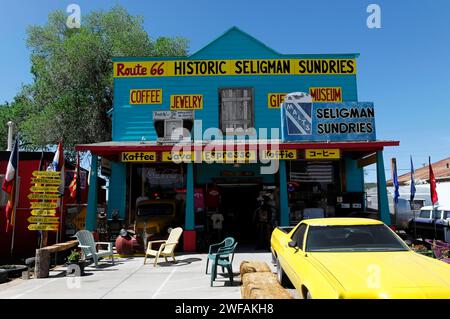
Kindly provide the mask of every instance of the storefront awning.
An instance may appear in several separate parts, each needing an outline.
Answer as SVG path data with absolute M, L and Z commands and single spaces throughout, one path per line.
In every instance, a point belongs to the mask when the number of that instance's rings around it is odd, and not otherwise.
M 369 152 L 373 152 L 382 150 L 386 147 L 391 146 L 399 146 L 399 141 L 361 141 L 353 142 L 349 141 L 341 142 L 282 142 L 278 140 L 260 140 L 232 141 L 223 140 L 222 142 L 228 151 L 230 146 L 236 149 L 242 148 L 255 150 L 260 149 L 265 149 L 269 150 L 277 147 L 281 150 L 290 149 L 338 149 L 346 151 Z M 109 141 L 100 143 L 86 144 L 81 144 L 76 146 L 76 151 L 89 151 L 96 155 L 103 156 L 113 156 L 125 152 L 171 151 L 175 144 L 173 143 L 162 143 L 151 141 L 137 142 L 131 141 Z M 221 142 L 210 143 L 204 142 L 202 143 L 179 143 L 178 146 L 182 146 L 184 151 L 195 150 L 202 150 L 208 145 L 220 145 Z

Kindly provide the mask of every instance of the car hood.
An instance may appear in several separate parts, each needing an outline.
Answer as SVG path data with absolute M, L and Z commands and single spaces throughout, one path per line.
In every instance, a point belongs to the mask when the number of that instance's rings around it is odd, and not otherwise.
M 321 252 L 314 252 L 308 254 L 322 265 L 341 285 L 347 293 L 357 297 L 360 292 L 363 298 L 368 297 L 365 293 L 369 292 L 382 297 L 394 297 L 405 298 L 409 296 L 428 298 L 450 297 L 450 265 L 440 261 L 409 251 L 403 252 L 341 252 L 337 253 Z

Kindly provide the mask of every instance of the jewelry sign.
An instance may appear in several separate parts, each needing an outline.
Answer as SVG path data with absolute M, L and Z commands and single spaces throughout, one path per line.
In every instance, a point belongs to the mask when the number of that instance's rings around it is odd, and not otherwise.
M 27 196 L 31 201 L 31 209 L 32 207 L 31 216 L 26 220 L 29 222 L 28 229 L 34 231 L 58 231 L 59 217 L 55 217 L 56 213 L 56 209 L 58 206 L 58 200 L 60 195 L 58 192 L 58 187 L 61 183 L 61 172 L 57 171 L 34 171 L 31 181 L 32 186 L 30 188 L 31 193 Z

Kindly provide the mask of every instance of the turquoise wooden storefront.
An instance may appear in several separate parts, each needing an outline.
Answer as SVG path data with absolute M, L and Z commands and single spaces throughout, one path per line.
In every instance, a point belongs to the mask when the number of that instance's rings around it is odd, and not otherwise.
M 203 107 L 194 111 L 196 120 L 201 120 L 202 133 L 211 127 L 220 128 L 220 103 L 219 90 L 225 88 L 252 88 L 253 125 L 256 130 L 268 128 L 268 138 L 280 138 L 269 133 L 271 128 L 281 129 L 280 108 L 272 108 L 268 106 L 268 94 L 273 93 L 309 92 L 310 88 L 340 88 L 342 102 L 358 102 L 356 72 L 347 74 L 254 74 L 239 75 L 135 76 L 118 76 L 115 68 L 113 108 L 111 112 L 112 120 L 112 142 L 77 146 L 77 150 L 90 150 L 93 156 L 91 180 L 95 182 L 97 156 L 104 156 L 113 159 L 109 186 L 108 205 L 108 217 L 117 208 L 122 218 L 126 218 L 127 196 L 126 181 L 128 164 L 120 161 L 120 153 L 127 151 L 153 151 L 157 152 L 170 150 L 170 145 L 157 143 L 157 134 L 153 121 L 153 111 L 171 111 L 171 95 L 202 95 Z M 187 57 L 141 57 L 122 57 L 114 58 L 115 67 L 120 63 L 150 65 L 154 62 L 187 61 L 201 61 L 258 60 L 300 60 L 304 59 L 355 60 L 359 54 L 280 54 L 238 28 L 233 27 L 198 51 Z M 285 148 L 340 148 L 343 152 L 342 163 L 345 181 L 345 192 L 364 192 L 364 179 L 361 158 L 349 157 L 350 151 L 373 156 L 365 164 L 377 163 L 379 193 L 379 215 L 382 220 L 389 223 L 390 219 L 386 194 L 382 151 L 385 146 L 398 145 L 398 142 L 387 142 L 377 141 L 350 143 L 339 141 L 329 141 L 330 143 L 319 142 L 286 144 Z M 188 163 L 186 167 L 186 186 L 185 229 L 188 233 L 195 228 L 193 198 L 195 183 L 203 184 L 216 175 L 217 167 L 205 167 L 206 163 Z M 289 215 L 286 162 L 281 160 L 278 175 L 264 176 L 264 182 L 278 184 L 280 192 L 280 225 L 289 225 Z M 161 89 L 161 104 L 144 104 L 134 105 L 130 103 L 130 91 L 147 89 Z M 96 212 L 96 198 L 94 190 L 89 198 L 87 229 L 95 230 Z M 196 249 L 189 243 L 184 246 L 188 250 Z M 303 49 L 299 41 L 299 50 Z M 167 69 L 163 72 L 173 72 Z

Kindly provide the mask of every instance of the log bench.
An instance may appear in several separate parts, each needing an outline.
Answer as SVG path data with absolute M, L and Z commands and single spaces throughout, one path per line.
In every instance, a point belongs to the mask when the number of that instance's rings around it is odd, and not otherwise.
M 36 249 L 35 262 L 35 278 L 46 278 L 49 276 L 50 264 L 51 259 L 49 254 L 67 250 L 78 245 L 78 240 L 71 240 L 71 241 L 60 243 L 38 249 Z
M 269 266 L 265 262 L 251 261 L 242 261 L 240 268 L 242 285 L 241 288 L 241 295 L 243 299 L 293 299 L 290 293 L 279 284 L 276 275 L 272 273 Z

